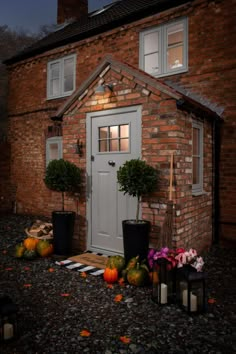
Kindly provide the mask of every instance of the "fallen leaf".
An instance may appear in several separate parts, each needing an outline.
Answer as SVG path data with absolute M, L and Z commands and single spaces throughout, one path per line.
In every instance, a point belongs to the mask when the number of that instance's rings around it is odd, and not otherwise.
M 54 268 L 49 268 L 48 271 L 50 272 L 54 272 Z
M 121 336 L 120 339 L 120 341 L 126 344 L 128 344 L 132 341 L 131 340 L 129 337 L 125 336 Z
M 68 293 L 62 293 L 61 296 L 64 297 L 69 297 L 71 295 Z
M 112 289 L 113 289 L 113 285 L 111 284 L 107 284 L 107 288 Z
M 30 271 L 30 267 L 24 267 L 23 269 L 28 271 L 29 269 Z
M 31 284 L 24 284 L 24 287 L 27 288 L 31 287 L 33 285 Z
M 120 286 L 124 286 L 125 284 L 124 278 L 120 278 L 118 281 L 118 283 Z
M 85 329 L 80 332 L 80 336 L 85 337 L 89 337 L 91 334 L 91 332 L 86 329 Z
M 209 298 L 208 301 L 209 304 L 213 304 L 216 303 L 216 299 L 212 298 Z
M 7 254 L 7 250 L 3 250 L 2 253 L 3 254 Z
M 10 271 L 14 269 L 11 267 L 9 267 L 4 269 L 7 271 Z
M 85 272 L 81 272 L 81 274 L 80 274 L 82 278 L 87 278 L 87 273 Z
M 122 294 L 119 294 L 115 296 L 114 301 L 116 302 L 120 302 L 122 300 L 123 296 Z

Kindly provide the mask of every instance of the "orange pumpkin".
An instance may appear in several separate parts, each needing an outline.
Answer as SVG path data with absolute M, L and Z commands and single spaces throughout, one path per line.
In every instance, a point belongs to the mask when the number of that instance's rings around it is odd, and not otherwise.
M 53 245 L 47 240 L 40 240 L 37 245 L 37 247 L 36 249 L 38 253 L 41 257 L 45 257 L 50 256 L 53 252 Z
M 26 238 L 23 242 L 24 246 L 27 250 L 35 250 L 37 245 L 39 241 L 37 238 L 30 237 Z
M 104 272 L 103 277 L 106 282 L 110 284 L 113 283 L 115 283 L 118 279 L 118 270 L 116 268 L 112 268 L 112 269 L 107 267 Z

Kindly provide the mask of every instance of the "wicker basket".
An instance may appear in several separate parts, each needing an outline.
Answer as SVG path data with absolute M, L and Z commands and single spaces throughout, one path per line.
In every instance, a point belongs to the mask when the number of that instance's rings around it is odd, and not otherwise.
M 39 240 L 52 240 L 53 238 L 53 236 L 49 235 L 45 235 L 39 236 L 31 235 L 28 229 L 26 227 L 25 231 L 28 237 L 37 238 Z

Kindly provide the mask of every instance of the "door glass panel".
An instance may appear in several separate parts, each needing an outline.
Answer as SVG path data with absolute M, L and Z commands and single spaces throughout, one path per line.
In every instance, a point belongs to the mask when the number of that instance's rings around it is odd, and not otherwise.
M 98 138 L 99 136 L 98 140 L 99 152 L 110 152 L 125 151 L 129 151 L 129 126 L 130 125 L 126 124 L 124 125 L 120 125 L 103 127 L 99 127 Z

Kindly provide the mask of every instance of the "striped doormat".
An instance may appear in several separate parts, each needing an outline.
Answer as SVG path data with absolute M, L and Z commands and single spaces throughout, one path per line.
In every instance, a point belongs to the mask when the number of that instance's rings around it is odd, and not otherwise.
M 108 258 L 107 256 L 103 255 L 104 254 L 89 252 L 89 251 L 82 254 L 75 256 L 69 258 L 62 261 L 56 261 L 55 263 L 60 266 L 64 267 L 70 270 L 76 270 L 74 271 L 84 272 L 95 276 L 99 276 L 103 274 L 105 269 Z

